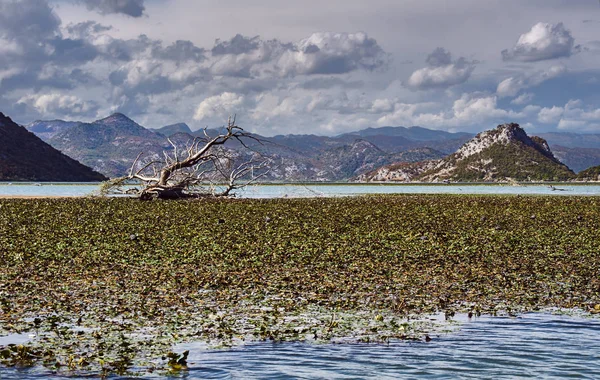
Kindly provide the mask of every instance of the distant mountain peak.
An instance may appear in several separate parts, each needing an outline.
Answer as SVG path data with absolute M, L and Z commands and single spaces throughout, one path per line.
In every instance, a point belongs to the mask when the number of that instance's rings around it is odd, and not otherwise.
M 105 118 L 96 121 L 96 123 L 102 123 L 106 124 L 119 123 L 128 122 L 135 123 L 134 121 L 122 113 L 118 112 L 116 112 Z
M 190 128 L 186 123 L 181 122 L 179 123 L 171 124 L 155 130 L 157 132 L 167 137 L 178 133 L 183 133 L 192 134 L 192 132 Z
M 512 123 L 503 124 L 494 129 L 485 131 L 480 133 L 466 143 L 454 154 L 457 160 L 462 160 L 477 154 L 495 144 L 507 145 L 512 141 L 527 141 L 529 138 L 523 129 L 518 124 Z
M 363 152 L 367 150 L 372 150 L 380 152 L 382 152 L 382 150 L 374 144 L 371 142 L 365 139 L 357 139 L 352 143 L 351 148 L 354 150 L 362 151 Z

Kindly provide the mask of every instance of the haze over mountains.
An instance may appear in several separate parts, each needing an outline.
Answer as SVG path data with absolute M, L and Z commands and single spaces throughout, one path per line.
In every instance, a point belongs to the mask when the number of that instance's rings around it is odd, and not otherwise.
M 239 144 L 230 144 L 225 147 L 240 159 L 247 158 L 249 154 L 260 154 L 272 158 L 274 165 L 267 179 L 279 181 L 333 181 L 348 180 L 388 165 L 440 159 L 455 152 L 472 138 L 472 134 L 462 132 L 454 133 L 418 127 L 383 127 L 366 129 L 336 136 L 298 135 L 279 135 L 271 137 L 256 135 L 263 143 L 249 142 L 252 152 L 244 152 Z M 182 146 L 197 136 L 203 135 L 203 130 L 193 131 L 184 123 L 172 124 L 159 129 L 147 129 L 119 112 L 106 118 L 89 123 L 57 120 L 35 122 L 26 127 L 57 149 L 108 176 L 114 177 L 126 174 L 138 154 L 142 152 L 149 157 L 160 157 L 164 152 L 173 149 L 166 137 Z M 600 135 L 591 135 L 548 133 L 539 135 L 546 139 L 551 150 L 556 149 L 556 157 L 576 172 L 600 164 Z M 206 131 L 210 135 L 215 135 L 219 130 L 213 129 Z

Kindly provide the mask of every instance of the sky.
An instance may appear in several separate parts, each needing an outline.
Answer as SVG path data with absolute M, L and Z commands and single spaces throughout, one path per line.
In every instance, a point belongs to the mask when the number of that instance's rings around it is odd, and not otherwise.
M 51 119 L 92 121 L 120 111 L 150 129 L 184 121 L 193 129 L 222 126 L 229 115 L 236 114 L 240 127 L 264 135 L 289 134 L 335 135 L 370 127 L 415 125 L 440 130 L 478 132 L 506 122 L 518 122 L 529 132 L 559 132 L 600 133 L 600 0 L 587 0 L 219 0 L 0 0 L 0 110 L 22 124 Z

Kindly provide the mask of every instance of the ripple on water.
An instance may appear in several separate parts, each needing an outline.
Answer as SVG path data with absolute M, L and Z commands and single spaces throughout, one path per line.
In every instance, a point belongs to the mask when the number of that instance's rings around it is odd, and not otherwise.
M 567 377 L 586 378 L 597 378 L 600 368 L 600 320 L 543 314 L 526 314 L 519 318 L 499 317 L 481 317 L 465 323 L 459 332 L 447 335 L 434 336 L 432 342 L 398 342 L 387 345 L 352 344 L 332 345 L 315 345 L 299 343 L 267 344 L 256 343 L 228 350 L 194 350 L 194 343 L 177 346 L 178 351 L 187 349 L 191 351 L 189 359 L 191 366 L 190 378 L 206 378 L 203 368 L 217 368 L 229 374 L 221 378 L 244 379 L 256 378 L 267 379 L 301 378 L 312 379 L 387 378 L 391 379 L 420 377 L 431 378 L 563 378 Z
M 432 342 L 396 342 L 388 345 L 355 344 L 254 343 L 226 350 L 208 350 L 205 344 L 197 343 L 179 344 L 174 350 L 178 352 L 190 350 L 188 361 L 191 370 L 182 377 L 189 379 L 286 379 L 290 378 L 321 379 L 377 378 L 384 379 L 411 378 L 430 378 L 434 379 L 451 378 L 475 379 L 484 378 L 598 378 L 600 368 L 600 320 L 556 315 L 530 313 L 518 318 L 483 316 L 464 323 L 460 331 L 446 335 L 432 336 Z M 14 379 L 29 378 L 48 378 L 49 373 L 0 369 L 0 378 Z

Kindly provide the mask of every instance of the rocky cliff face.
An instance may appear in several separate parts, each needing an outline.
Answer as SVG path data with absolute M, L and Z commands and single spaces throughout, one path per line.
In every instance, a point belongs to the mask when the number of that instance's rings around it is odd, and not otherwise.
M 439 162 L 439 160 L 429 160 L 431 161 L 409 162 L 401 162 L 385 166 L 361 175 L 356 178 L 360 182 L 409 182 L 416 181 L 425 172 L 434 168 Z
M 65 155 L 44 142 L 38 137 L 15 123 L 4 114 L 0 113 L 0 180 L 5 181 L 54 181 L 87 182 L 101 181 L 107 179 L 103 175 Z

